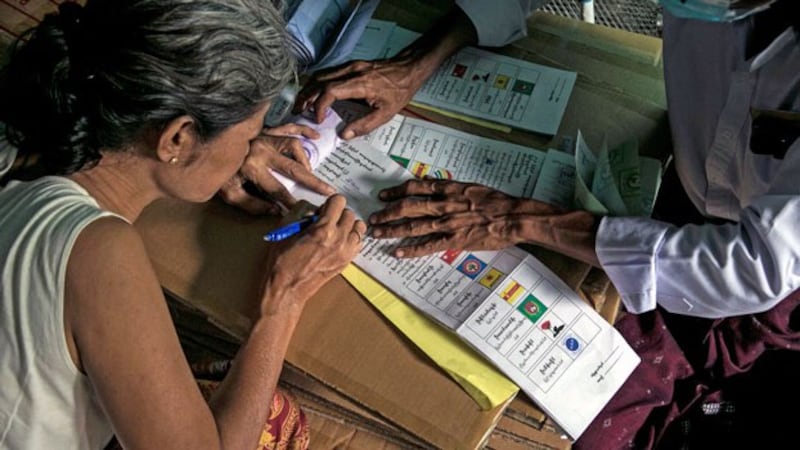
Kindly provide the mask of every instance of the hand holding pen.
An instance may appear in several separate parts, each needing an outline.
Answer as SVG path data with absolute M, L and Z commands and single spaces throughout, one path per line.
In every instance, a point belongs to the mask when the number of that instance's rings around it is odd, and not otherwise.
M 353 212 L 347 208 L 344 196 L 336 194 L 327 199 L 319 208 L 314 210 L 315 216 L 302 217 L 298 215 L 297 209 L 292 209 L 293 219 L 305 220 L 306 225 L 300 224 L 274 238 L 294 236 L 295 238 L 272 242 L 269 251 L 265 252 L 263 285 L 264 301 L 259 308 L 262 314 L 273 315 L 283 311 L 297 312 L 301 311 L 306 301 L 325 283 L 344 269 L 360 251 L 362 247 L 362 238 L 366 230 L 366 224 L 357 218 Z
M 287 217 L 298 217 L 300 218 L 286 224 L 278 227 L 266 233 L 263 237 L 264 241 L 273 242 L 281 241 L 301 232 L 320 220 L 319 208 L 309 202 L 300 199 L 295 205 Z M 366 233 L 366 225 L 363 230 L 359 231 L 360 227 L 354 227 L 353 231 L 358 237 L 359 243 Z
M 264 235 L 264 240 L 270 242 L 280 241 L 295 235 L 319 220 L 319 216 L 316 214 L 311 215 L 272 230 Z
M 283 240 L 293 236 L 299 233 L 318 221 L 320 217 L 319 213 L 319 209 L 316 205 L 304 200 L 299 200 L 285 216 L 283 220 L 291 220 L 291 221 L 268 232 L 263 236 L 264 241 L 275 242 Z

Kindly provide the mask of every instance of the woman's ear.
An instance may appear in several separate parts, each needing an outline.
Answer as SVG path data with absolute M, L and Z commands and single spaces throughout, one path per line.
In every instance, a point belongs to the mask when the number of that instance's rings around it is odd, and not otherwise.
M 185 115 L 176 118 L 169 122 L 158 137 L 156 152 L 157 156 L 160 161 L 174 164 L 180 161 L 188 159 L 192 151 L 198 140 L 195 128 L 195 121 L 190 117 Z

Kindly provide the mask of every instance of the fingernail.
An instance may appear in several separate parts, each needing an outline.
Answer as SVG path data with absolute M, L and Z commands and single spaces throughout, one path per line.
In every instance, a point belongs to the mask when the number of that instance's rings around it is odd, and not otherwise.
M 388 195 L 386 192 L 382 191 L 381 190 L 378 194 L 378 197 L 381 199 L 386 199 Z
M 395 251 L 395 256 L 399 258 L 402 258 L 404 255 L 404 251 L 399 249 Z
M 351 130 L 345 130 L 342 135 L 342 139 L 349 140 L 355 137 L 355 133 Z
M 381 237 L 383 233 L 379 230 L 375 229 L 372 229 L 371 232 L 371 236 L 377 238 Z

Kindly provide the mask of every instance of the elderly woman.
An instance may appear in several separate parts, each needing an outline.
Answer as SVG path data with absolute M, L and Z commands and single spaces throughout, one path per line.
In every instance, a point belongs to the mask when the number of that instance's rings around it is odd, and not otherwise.
M 333 196 L 319 209 L 320 220 L 299 236 L 277 245 L 264 262 L 262 288 L 257 299 L 252 328 L 223 381 L 206 402 L 183 354 L 160 287 L 140 236 L 131 224 L 150 202 L 167 197 L 202 203 L 237 175 L 254 142 L 263 147 L 262 122 L 271 99 L 293 75 L 293 63 L 284 43 L 284 23 L 271 2 L 256 0 L 89 0 L 84 8 L 72 3 L 63 4 L 19 43 L 0 79 L 0 117 L 22 160 L 35 161 L 39 176 L 10 181 L 0 191 L 0 358 L 0 448 L 104 448 L 114 435 L 125 449 L 238 448 L 252 450 L 263 439 L 286 432 L 280 426 L 265 430 L 272 405 L 281 406 L 276 385 L 290 338 L 308 298 L 357 255 L 366 226 L 347 209 L 341 196 Z M 308 441 L 299 435 L 299 448 Z

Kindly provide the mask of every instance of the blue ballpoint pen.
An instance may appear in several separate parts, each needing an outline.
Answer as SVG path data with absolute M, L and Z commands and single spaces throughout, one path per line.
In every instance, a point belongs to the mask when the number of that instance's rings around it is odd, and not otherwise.
M 264 235 L 263 240 L 271 242 L 280 241 L 290 237 L 298 233 L 312 224 L 318 221 L 319 216 L 315 214 L 303 218 L 299 220 L 275 229 Z

